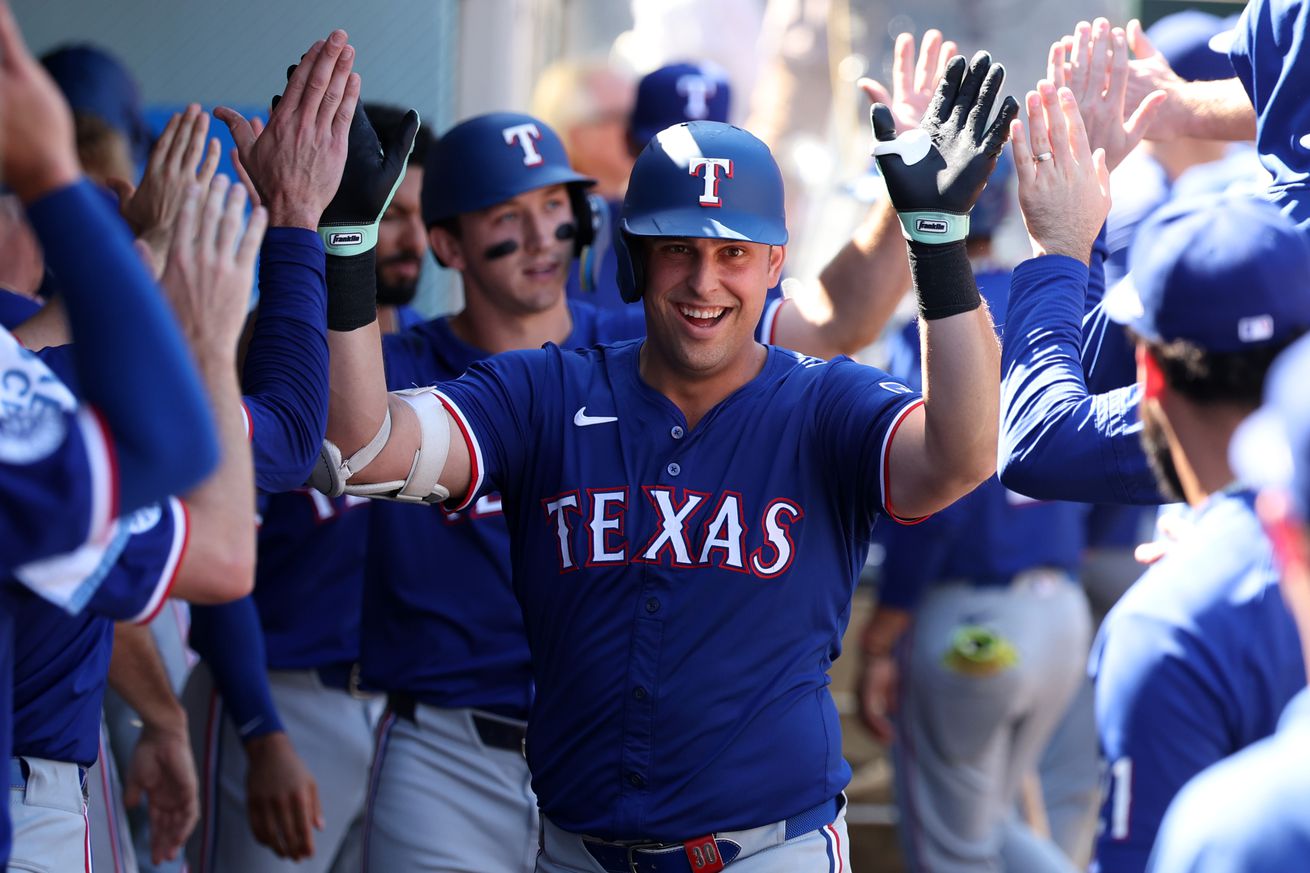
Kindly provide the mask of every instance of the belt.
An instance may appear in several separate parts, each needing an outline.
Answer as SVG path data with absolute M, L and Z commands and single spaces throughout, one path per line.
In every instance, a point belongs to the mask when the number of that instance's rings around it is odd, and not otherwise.
M 523 754 L 525 752 L 526 728 L 523 724 L 483 715 L 473 710 L 471 719 L 481 741 L 486 747 Z M 398 717 L 417 724 L 416 715 L 417 700 L 409 695 L 392 693 L 388 695 L 388 707 Z
M 361 665 L 357 662 L 342 662 L 313 668 L 322 683 L 325 687 L 346 692 L 353 698 L 364 700 L 372 699 L 377 694 L 363 686 L 361 678 Z
M 740 854 L 741 846 L 732 839 L 712 834 L 705 837 L 677 843 L 608 842 L 582 837 L 582 844 L 595 861 L 608 873 L 708 873 L 722 869 Z M 837 796 L 784 820 L 784 839 L 789 840 L 812 832 L 834 821 L 840 810 L 842 799 Z
M 9 769 L 11 790 L 25 790 L 30 773 L 30 765 L 23 757 L 11 757 Z M 85 791 L 87 772 L 86 768 L 78 766 L 79 784 Z

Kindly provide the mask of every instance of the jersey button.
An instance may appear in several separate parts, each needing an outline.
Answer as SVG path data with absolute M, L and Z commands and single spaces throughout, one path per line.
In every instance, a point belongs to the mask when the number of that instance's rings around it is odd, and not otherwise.
M 658 612 L 661 607 L 660 601 L 656 598 L 652 597 L 645 602 L 645 608 L 648 613 L 653 613 Z
M 645 780 L 639 773 L 630 773 L 628 776 L 628 780 L 629 784 L 636 788 L 642 788 L 645 784 Z
M 679 475 L 681 471 L 680 465 L 676 462 L 671 462 L 666 469 L 668 475 L 675 477 Z
M 645 700 L 648 694 L 645 688 L 638 686 L 633 691 L 633 695 L 634 699 L 641 701 Z
M 677 439 L 683 438 L 685 432 L 683 427 L 675 424 L 670 431 L 672 438 Z

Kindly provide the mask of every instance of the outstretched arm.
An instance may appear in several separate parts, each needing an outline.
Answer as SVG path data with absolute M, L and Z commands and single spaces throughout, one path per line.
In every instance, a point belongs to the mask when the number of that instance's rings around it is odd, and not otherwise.
M 996 163 L 1018 104 L 1006 97 L 994 122 L 988 123 L 1003 81 L 1005 71 L 980 52 L 967 67 L 962 57 L 951 60 L 921 128 L 896 138 L 890 110 L 880 105 L 874 107 L 875 152 L 909 244 L 911 272 L 919 302 L 923 356 L 924 404 L 907 415 L 892 439 L 889 503 L 900 518 L 924 517 L 950 504 L 987 478 L 994 470 L 999 352 L 991 319 L 975 284 L 965 249 L 969 213 Z
M 171 316 L 132 247 L 128 231 L 82 176 L 75 152 L 71 112 L 51 79 L 28 51 L 7 3 L 0 3 L 0 154 L 4 179 L 23 203 L 52 270 L 58 272 L 72 332 L 76 340 L 74 358 L 86 399 L 103 415 L 111 435 L 119 474 L 121 511 L 126 512 L 193 485 L 214 466 L 217 454 L 210 416 L 198 376 Z
M 1102 152 L 1091 153 L 1073 93 L 1044 81 L 1026 97 L 1031 129 L 1016 121 L 1013 132 L 1021 205 L 1036 257 L 1019 265 L 1013 275 L 1002 363 L 1001 432 L 997 460 L 1002 483 L 1013 490 L 1034 498 L 1117 503 L 1159 503 L 1158 491 L 1138 440 L 1136 386 L 1089 396 L 1080 359 L 1081 325 L 1091 248 L 1109 206 L 1108 176 Z M 1053 158 L 1037 164 L 1032 156 L 1050 152 Z

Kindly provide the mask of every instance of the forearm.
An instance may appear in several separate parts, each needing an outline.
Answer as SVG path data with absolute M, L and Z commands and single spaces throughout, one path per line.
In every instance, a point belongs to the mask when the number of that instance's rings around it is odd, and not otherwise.
M 1250 99 L 1239 79 L 1235 78 L 1220 81 L 1188 82 L 1178 83 L 1169 88 L 1167 103 L 1168 121 L 1163 124 L 1158 120 L 1152 124 L 1152 131 L 1165 127 L 1177 138 L 1186 138 L 1235 141 L 1255 139 L 1256 133 L 1256 114 Z
M 254 601 L 250 596 L 227 604 L 198 608 L 193 611 L 192 644 L 208 666 L 215 686 L 241 739 L 246 742 L 267 734 L 283 730 L 272 696 L 268 678 L 264 636 Z
M 253 584 L 255 557 L 254 489 L 251 455 L 236 377 L 233 352 L 199 349 L 197 361 L 210 396 L 220 444 L 219 468 L 199 486 L 186 494 L 184 499 L 191 521 L 191 534 L 177 579 L 177 594 L 195 602 L 223 602 L 248 594 Z
M 1000 351 L 989 310 L 983 304 L 975 310 L 946 318 L 921 321 L 922 374 L 925 403 L 925 445 L 944 483 L 955 494 L 952 500 L 966 493 L 993 473 L 998 432 Z
M 889 321 L 910 285 L 909 267 L 899 221 L 890 203 L 884 200 L 873 207 L 851 238 L 824 267 L 809 299 L 798 295 L 799 316 L 805 321 L 801 341 L 789 342 L 783 330 L 792 328 L 786 321 L 779 325 L 779 343 L 804 353 L 826 358 L 841 354 L 852 354 L 873 343 Z
M 270 229 L 260 253 L 260 309 L 243 363 L 242 388 L 261 413 L 253 434 L 256 484 L 270 494 L 302 486 L 315 460 L 326 429 L 328 400 L 328 351 L 326 335 L 324 256 L 319 234 L 307 230 L 281 227 Z
M 108 683 L 140 717 L 144 724 L 158 730 L 185 733 L 187 724 L 185 712 L 176 697 L 148 626 L 119 623 L 115 625 L 113 646 L 108 674 Z
M 861 634 L 861 651 L 865 656 L 877 657 L 889 654 L 912 622 L 912 613 L 902 609 L 881 604 L 877 606 L 873 616 L 866 625 Z
M 1002 483 L 1014 491 L 1038 499 L 1058 499 L 1087 502 L 1152 504 L 1162 502 L 1139 442 L 1135 387 L 1094 395 L 1088 394 L 1080 355 L 1082 310 L 1087 267 L 1063 256 L 1046 256 L 1021 263 L 1014 272 L 1002 353 L 1001 424 L 997 462 Z
M 28 206 L 29 217 L 53 269 L 58 273 L 75 347 L 75 361 L 86 398 L 104 414 L 113 435 L 122 482 L 120 496 L 123 512 L 138 508 L 168 493 L 187 489 L 213 468 L 216 456 L 213 426 L 195 369 L 167 306 L 132 248 L 129 231 L 87 181 L 45 195 Z

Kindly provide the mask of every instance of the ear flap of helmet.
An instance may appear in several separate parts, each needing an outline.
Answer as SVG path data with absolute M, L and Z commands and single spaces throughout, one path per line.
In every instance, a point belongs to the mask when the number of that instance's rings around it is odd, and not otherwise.
M 592 201 L 592 196 L 597 198 L 601 209 L 607 208 L 603 200 L 597 195 L 588 194 L 587 186 L 580 184 L 570 184 L 566 187 L 575 221 L 574 244 L 574 257 L 580 257 L 584 249 L 592 244 L 596 237 L 596 231 L 604 216 L 597 213 L 596 205 Z
M 640 244 L 624 230 L 616 238 L 617 279 L 621 296 L 625 303 L 634 303 L 640 300 L 644 292 L 644 266 Z M 634 256 L 634 246 L 637 250 Z

